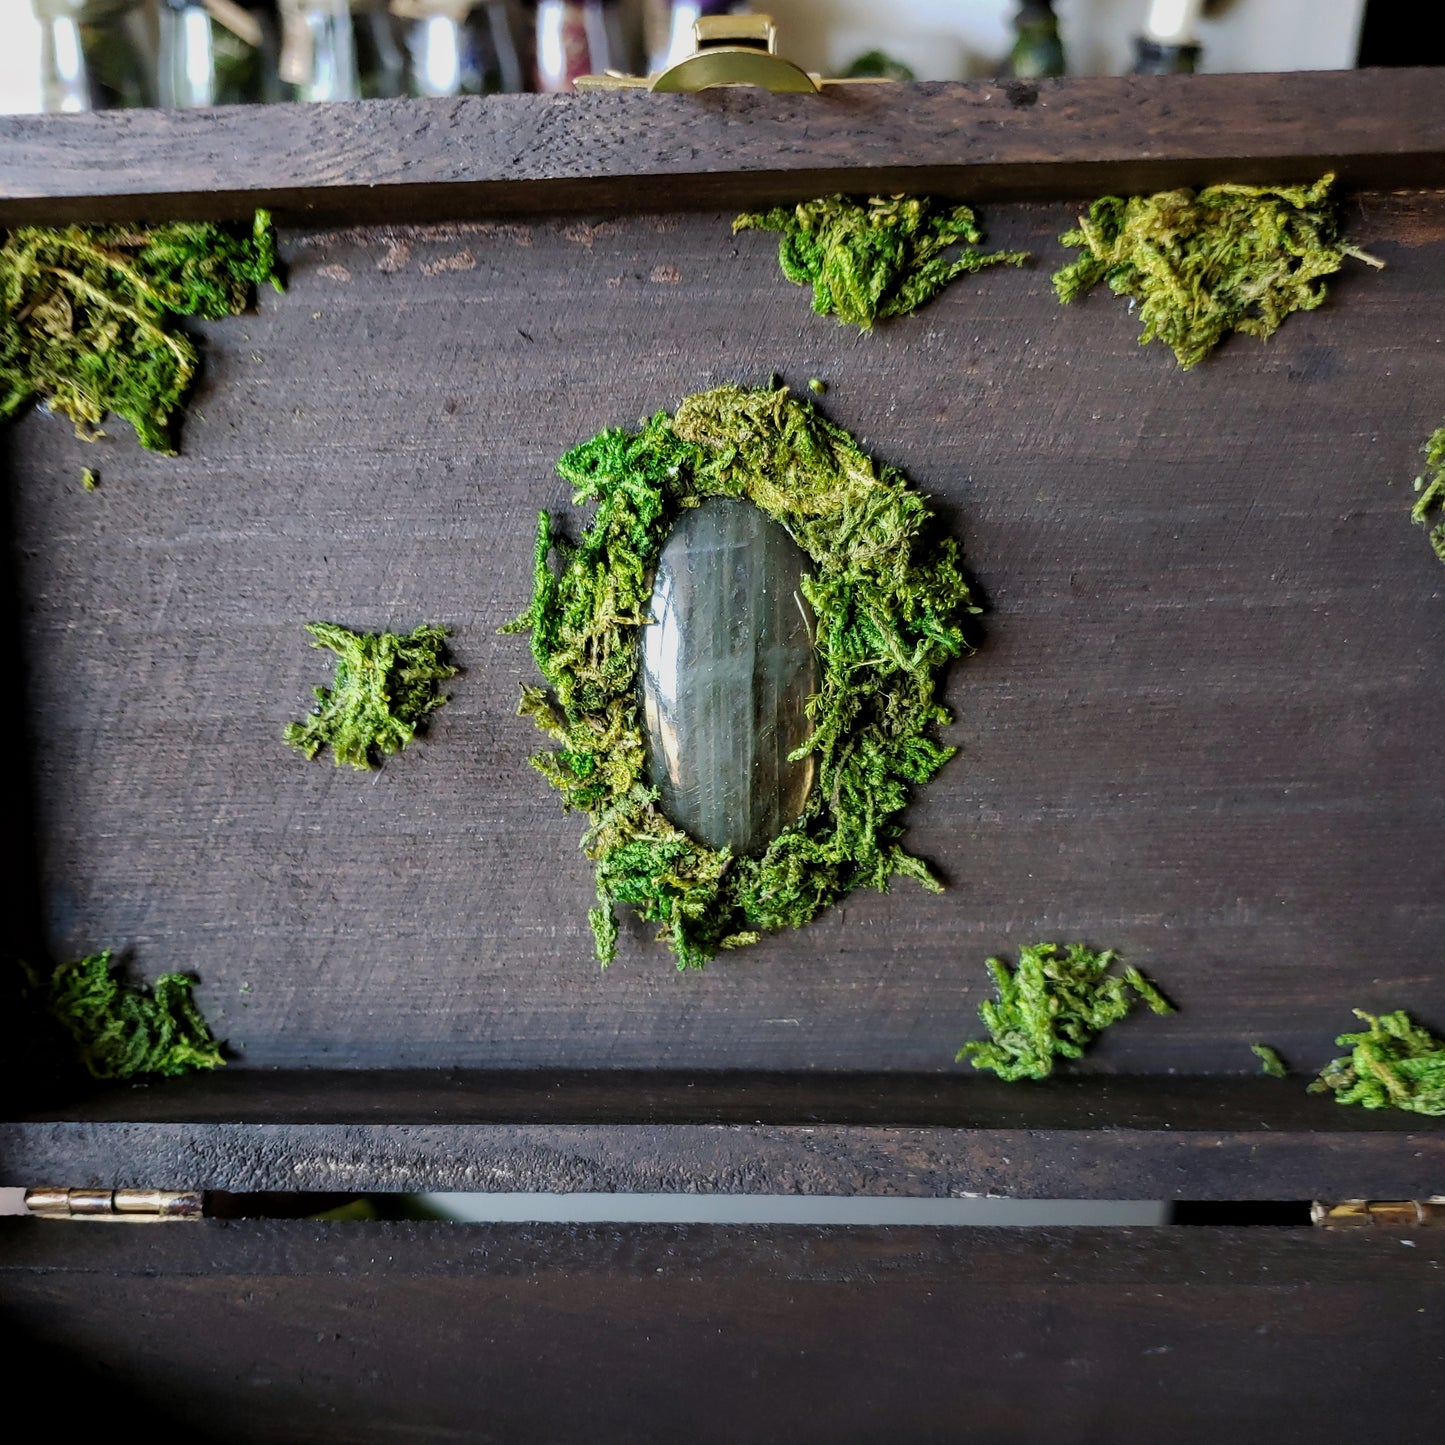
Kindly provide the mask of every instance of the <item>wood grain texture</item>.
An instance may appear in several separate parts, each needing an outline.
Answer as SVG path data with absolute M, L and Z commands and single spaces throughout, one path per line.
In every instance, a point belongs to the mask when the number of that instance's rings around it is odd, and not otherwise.
M 152 1405 L 148 1418 L 204 1440 L 227 1442 L 538 1441 L 860 1442 L 882 1440 L 1129 1445 L 1162 1440 L 1215 1445 L 1246 1421 L 1252 1434 L 1288 1445 L 1323 1439 L 1428 1438 L 1445 1398 L 1440 1279 L 1445 1245 L 1437 1230 L 1405 1236 L 1257 1229 L 1050 1230 L 320 1225 L 299 1222 L 183 1225 L 141 1230 L 5 1221 L 0 1233 L 1 1318 L 45 1363 L 82 1359 L 107 1404 L 119 1389 Z M 52 1401 L 52 1424 L 83 1420 L 90 1392 L 70 1391 Z
M 858 88 L 802 98 L 722 91 L 682 97 L 645 95 L 535 96 L 164 112 L 129 111 L 80 116 L 0 117 L 0 224 L 32 220 L 243 217 L 254 205 L 272 205 L 288 220 L 455 220 L 507 214 L 658 207 L 739 207 L 838 191 L 928 190 L 980 199 L 1048 197 L 1226 181 L 1310 180 L 1332 168 L 1350 185 L 1417 187 L 1445 183 L 1445 131 L 1435 70 L 1404 70 L 1278 75 L 1178 76 Z
M 201 1000 L 244 1067 L 944 1070 L 976 1025 L 985 957 L 1048 936 L 1119 948 L 1159 979 L 1181 1012 L 1114 1028 L 1083 1068 L 1094 1073 L 1246 1073 L 1263 1038 L 1307 1071 L 1325 1063 L 1353 1008 L 1406 1007 L 1445 1027 L 1441 958 L 1445 783 L 1427 755 L 1438 717 L 1442 571 L 1406 515 L 1420 447 L 1445 397 L 1445 201 L 1361 198 L 1351 228 L 1389 267 L 1347 272 L 1321 310 L 1292 318 L 1268 346 L 1242 337 L 1186 376 L 1107 295 L 1063 311 L 1047 286 L 1069 205 L 993 207 L 991 241 L 1037 250 L 1039 265 L 958 286 L 918 316 L 863 338 L 809 314 L 806 293 L 781 281 L 768 237 L 730 237 L 726 215 L 289 233 L 290 290 L 250 316 L 206 328 L 206 370 L 177 460 L 141 454 L 121 424 L 92 448 L 40 413 L 11 430 L 9 452 L 43 935 L 56 956 L 130 947 L 139 973 L 198 970 Z M 495 630 L 525 604 L 536 508 L 578 519 L 551 465 L 566 446 L 720 381 L 763 379 L 828 380 L 824 410 L 932 494 L 962 541 L 988 606 L 979 653 L 950 674 L 960 754 L 911 809 L 912 846 L 941 868 L 949 891 L 858 895 L 811 927 L 681 978 L 634 921 L 611 972 L 595 971 L 584 915 L 592 888 L 578 833 L 524 762 L 538 739 L 511 711 L 531 665 L 524 644 Z M 365 628 L 447 623 L 464 671 L 426 738 L 372 777 L 304 761 L 279 741 L 329 667 L 301 630 L 318 616 Z M 97 494 L 79 490 L 82 465 L 102 473 Z
M 1445 1133 L 1425 1120 L 1339 1108 L 1292 1085 L 1261 1078 L 1067 1078 L 1025 1088 L 977 1078 L 921 1078 L 892 1075 L 672 1075 L 618 1071 L 579 1074 L 298 1071 L 240 1071 L 126 1090 L 83 1101 L 57 1099 L 0 1128 L 0 1186 L 63 1180 L 74 1186 L 390 1192 L 441 1188 L 478 1191 L 786 1194 L 939 1197 L 984 1194 L 1029 1198 L 1154 1198 L 1216 1200 L 1427 1197 L 1445 1176 Z

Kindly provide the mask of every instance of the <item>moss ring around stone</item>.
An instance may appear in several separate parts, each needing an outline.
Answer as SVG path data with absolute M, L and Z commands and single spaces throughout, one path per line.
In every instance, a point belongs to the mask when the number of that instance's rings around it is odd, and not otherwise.
M 598 906 L 588 914 L 602 965 L 616 957 L 619 903 L 656 925 L 680 968 L 700 968 L 720 950 L 755 943 L 766 931 L 802 927 L 851 890 L 905 875 L 938 892 L 930 869 L 900 845 L 910 787 L 928 781 L 955 752 L 933 733 L 952 716 L 940 700 L 942 669 L 966 651 L 971 598 L 954 539 L 941 534 L 925 499 L 896 469 L 868 458 L 851 436 L 786 390 L 724 386 L 683 399 L 672 417 L 660 411 L 637 432 L 609 429 L 563 455 L 557 471 L 596 513 L 575 545 L 555 534 L 549 513 L 539 515 L 532 603 L 504 632 L 531 632 L 532 653 L 547 687 L 524 685 L 519 709 L 556 743 L 530 761 L 562 794 L 563 806 L 588 814 L 582 849 L 595 864 Z M 659 610 L 701 641 L 651 647 Z M 713 615 L 741 604 L 741 621 Z M 803 555 L 791 571 L 788 536 Z M 739 565 L 738 548 L 753 548 L 751 564 Z M 755 509 L 777 526 L 738 515 Z M 738 499 L 721 509 L 710 498 Z

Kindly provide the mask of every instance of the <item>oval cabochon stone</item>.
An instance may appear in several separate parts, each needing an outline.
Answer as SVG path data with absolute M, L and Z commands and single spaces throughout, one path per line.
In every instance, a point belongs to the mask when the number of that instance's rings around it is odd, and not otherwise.
M 640 629 L 640 690 L 651 777 L 666 817 L 709 848 L 758 853 L 800 814 L 814 780 L 813 758 L 790 762 L 788 757 L 811 733 L 804 706 L 818 684 L 818 661 L 812 637 L 813 620 L 799 581 L 813 566 L 785 529 L 746 500 L 714 497 L 681 515 L 661 551 L 656 570 L 649 624 Z

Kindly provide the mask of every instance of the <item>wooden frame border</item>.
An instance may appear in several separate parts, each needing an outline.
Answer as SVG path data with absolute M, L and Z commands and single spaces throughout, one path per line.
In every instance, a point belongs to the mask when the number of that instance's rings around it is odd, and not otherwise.
M 520 96 L 184 111 L 121 111 L 82 116 L 0 116 L 0 225 L 39 221 L 243 217 L 255 206 L 271 206 L 283 222 L 398 222 L 516 213 L 750 207 L 832 191 L 926 190 L 976 199 L 1071 197 L 1224 180 L 1256 182 L 1311 180 L 1331 169 L 1348 185 L 1415 187 L 1445 183 L 1445 111 L 1439 104 L 1437 70 L 1410 70 L 1113 78 L 1059 81 L 858 87 L 798 98 L 726 90 L 676 97 L 639 92 L 577 96 Z
M 0 222 L 239 216 L 270 204 L 283 222 L 393 223 L 496 214 L 756 205 L 822 191 L 922 188 L 979 200 L 1093 194 L 1217 180 L 1308 180 L 1331 168 L 1350 186 L 1445 185 L 1445 109 L 1438 104 L 1439 71 L 1185 77 L 868 88 L 800 99 L 737 92 L 673 98 L 633 94 L 0 118 Z M 936 1195 L 997 1191 L 1025 1196 L 1248 1198 L 1428 1194 L 1440 1190 L 1445 1134 L 1438 1121 L 1362 1114 L 1264 1079 L 1079 1079 L 1001 1093 L 987 1079 L 725 1075 L 705 1077 L 245 1073 L 233 1078 L 47 1100 L 43 1110 L 12 1103 L 0 1132 L 0 1183 L 260 1189 L 650 1189 Z M 8 881 L 23 889 L 27 862 Z

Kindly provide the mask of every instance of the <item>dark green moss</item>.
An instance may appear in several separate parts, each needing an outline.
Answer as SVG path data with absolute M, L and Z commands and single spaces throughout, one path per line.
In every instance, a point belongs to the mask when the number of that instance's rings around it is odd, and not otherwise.
M 47 978 L 26 968 L 30 992 L 72 1038 L 80 1060 L 91 1075 L 101 1079 L 128 1079 L 152 1075 L 172 1076 L 223 1065 L 221 1050 L 192 996 L 194 981 L 183 974 L 162 974 L 151 987 L 124 982 L 109 950 L 56 968 Z
M 1427 528 L 1431 544 L 1437 558 L 1445 563 L 1445 425 L 1431 434 L 1423 449 L 1426 462 L 1426 473 L 1416 478 L 1414 485 L 1417 496 L 1412 508 L 1411 517 L 1414 522 Z
M 616 904 L 630 905 L 659 929 L 681 967 L 700 967 L 719 950 L 754 942 L 766 930 L 801 927 L 850 890 L 904 876 L 937 890 L 927 866 L 903 850 L 901 814 L 912 786 L 926 782 L 953 753 L 932 734 L 950 715 L 939 699 L 940 669 L 967 650 L 964 625 L 973 608 L 953 540 L 935 535 L 926 501 L 895 469 L 873 462 L 846 432 L 782 389 L 723 387 L 685 399 L 672 417 L 660 412 L 637 433 L 608 430 L 566 454 L 557 469 L 574 486 L 575 502 L 596 504 L 594 519 L 575 544 L 556 535 L 548 513 L 539 517 L 532 604 L 506 631 L 530 631 L 533 656 L 547 687 L 524 686 L 520 708 L 556 745 L 531 761 L 562 795 L 563 806 L 589 815 L 582 848 L 596 862 L 598 906 L 591 916 L 599 960 L 606 964 L 616 953 Z M 679 512 L 710 495 L 744 497 L 787 528 L 815 566 L 803 589 L 815 615 L 823 682 L 808 706 L 814 732 L 800 755 L 815 754 L 818 781 L 803 816 L 756 858 L 709 850 L 666 820 L 648 783 L 636 699 L 638 630 L 648 621 L 652 566 Z
M 874 48 L 858 55 L 842 73 L 845 78 L 877 78 L 900 82 L 910 82 L 916 79 L 914 71 L 905 63 L 891 56 L 883 50 Z
M 1173 348 L 1181 368 L 1193 367 L 1233 330 L 1266 339 L 1292 311 L 1314 309 L 1326 299 L 1324 278 L 1339 271 L 1348 255 L 1378 268 L 1384 263 L 1342 240 L 1336 208 L 1329 198 L 1333 175 L 1308 186 L 1261 187 L 1229 184 L 1129 197 L 1108 196 L 1094 202 L 1077 227 L 1060 237 L 1064 245 L 1081 249 L 1083 255 L 1056 273 L 1052 280 L 1061 302 L 1069 303 L 1102 281 L 1132 301 L 1143 324 L 1141 345 L 1156 338 Z
M 108 412 L 130 421 L 141 443 L 151 450 L 173 454 L 173 420 L 192 382 L 198 361 L 195 345 L 176 325 L 176 317 L 218 318 L 244 311 L 254 287 L 269 280 L 277 288 L 275 236 L 269 214 L 260 210 L 247 231 L 206 223 L 175 223 L 151 227 L 22 227 L 11 231 L 0 249 L 0 418 L 11 417 L 31 401 L 41 401 L 73 422 L 79 436 L 92 437 Z
M 1135 967 L 1126 967 L 1119 975 L 1109 972 L 1118 956 L 1112 951 L 1096 952 L 1081 944 L 1040 943 L 1022 948 L 1016 970 L 997 958 L 987 960 L 999 998 L 980 1004 L 979 1015 L 990 1036 L 988 1040 L 965 1043 L 956 1059 L 993 1072 L 1006 1081 L 1050 1077 L 1059 1059 L 1078 1059 L 1099 1031 L 1126 1017 L 1140 1001 L 1156 1014 L 1172 1013 L 1173 1007 Z
M 950 206 L 924 198 L 900 196 L 859 199 L 838 195 L 736 217 L 733 232 L 752 229 L 782 232 L 778 255 L 784 275 L 796 284 L 813 286 L 813 311 L 868 330 L 879 320 L 914 312 L 959 277 L 998 264 L 1020 265 L 1028 258 L 1025 252 L 983 252 L 976 248 L 983 238 L 973 211 L 965 205 Z
M 1356 1009 L 1354 1014 L 1368 1024 L 1367 1030 L 1340 1035 L 1335 1043 L 1351 1052 L 1329 1064 L 1309 1087 L 1311 1092 L 1333 1092 L 1338 1103 L 1359 1105 L 1367 1109 L 1391 1108 L 1433 1116 L 1445 1116 L 1445 1044 L 1401 1011 L 1376 1016 Z
M 336 766 L 345 763 L 362 770 L 375 767 L 380 756 L 394 754 L 410 743 L 428 715 L 448 701 L 437 686 L 460 671 L 447 660 L 446 628 L 422 624 L 409 635 L 357 633 L 335 623 L 316 622 L 306 625 L 317 647 L 331 650 L 337 658 L 331 687 L 316 687 L 317 708 L 301 722 L 288 724 L 283 739 L 312 759 L 322 747 L 330 746 Z

